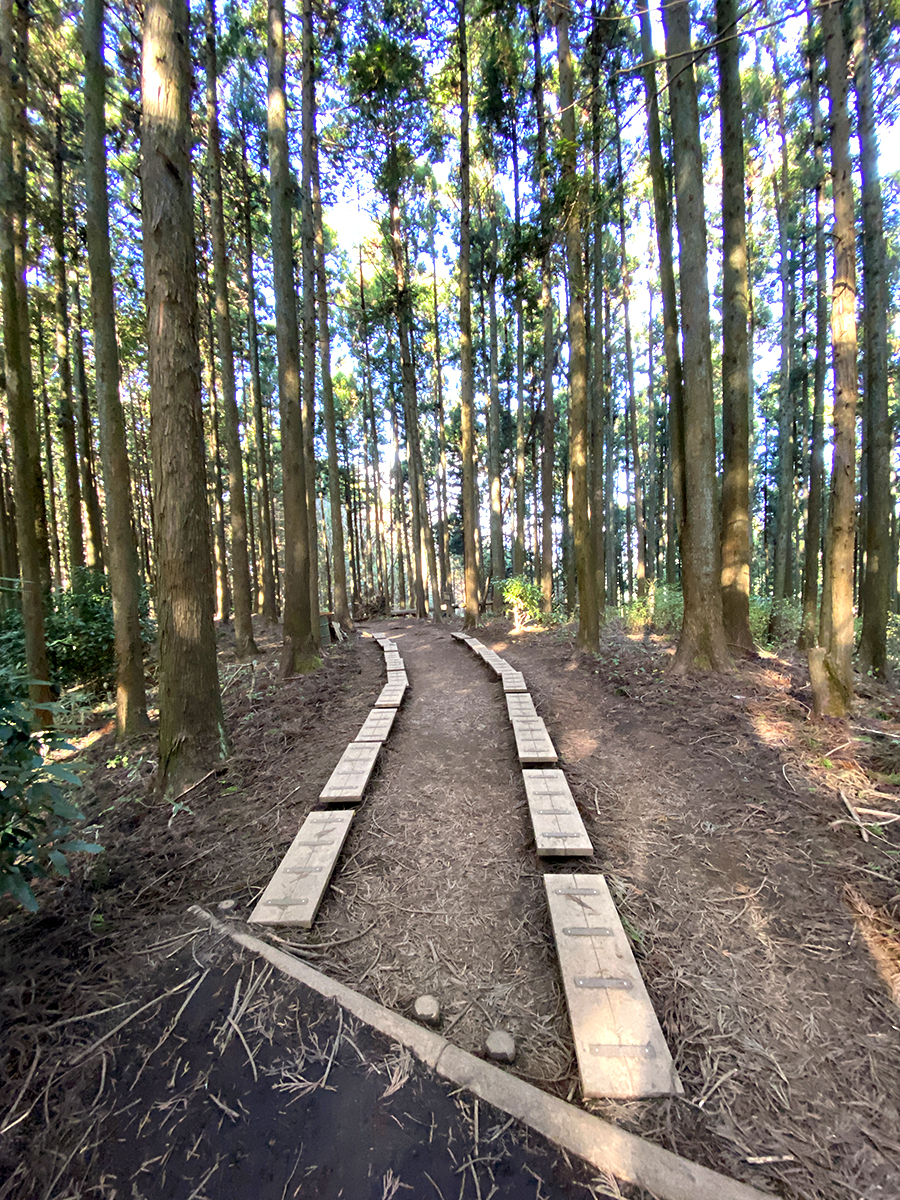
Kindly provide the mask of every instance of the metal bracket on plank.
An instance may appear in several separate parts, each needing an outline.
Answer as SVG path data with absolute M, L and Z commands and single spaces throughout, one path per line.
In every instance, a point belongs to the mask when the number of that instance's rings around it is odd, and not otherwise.
M 292 846 L 323 848 L 331 846 L 335 844 L 334 839 L 326 841 L 310 841 L 294 842 Z
M 568 809 L 534 809 L 535 815 L 563 815 L 568 816 L 575 815 L 576 810 L 573 807 Z
M 574 982 L 577 987 L 592 989 L 621 990 L 630 990 L 633 986 L 630 980 L 619 978 L 597 977 L 579 977 L 574 977 Z
M 553 839 L 568 839 L 582 837 L 581 833 L 577 831 L 573 832 L 561 832 L 544 830 L 539 832 L 538 836 Z
M 590 1053 L 597 1056 L 615 1058 L 625 1058 L 636 1057 L 650 1059 L 656 1058 L 656 1051 L 653 1045 L 649 1042 L 641 1045 L 632 1045 L 614 1044 L 610 1045 L 598 1044 L 589 1044 L 588 1048 Z
M 559 888 L 554 890 L 556 895 L 600 895 L 599 889 L 587 888 Z
M 565 935 L 579 937 L 596 936 L 609 937 L 613 936 L 613 930 L 607 927 L 564 927 L 561 932 Z
M 323 869 L 322 867 L 286 867 L 283 872 L 295 875 L 305 875 L 317 873 L 321 873 Z
M 310 901 L 306 899 L 284 898 L 261 901 L 264 906 L 285 908 L 295 906 L 299 907 L 308 905 Z

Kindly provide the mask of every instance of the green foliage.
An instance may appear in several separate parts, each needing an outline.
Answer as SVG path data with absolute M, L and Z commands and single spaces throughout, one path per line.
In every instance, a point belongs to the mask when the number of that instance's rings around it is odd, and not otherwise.
M 497 581 L 495 586 L 512 610 L 516 629 L 520 628 L 528 621 L 539 622 L 543 619 L 542 606 L 542 594 L 539 586 L 523 576 L 513 576 L 501 581 Z
M 77 787 L 80 782 L 75 774 L 62 765 L 46 760 L 45 752 L 70 747 L 59 739 L 52 739 L 44 744 L 32 729 L 32 711 L 15 694 L 8 678 L 0 675 L 0 894 L 9 894 L 30 912 L 37 911 L 38 903 L 30 882 L 53 874 L 68 876 L 69 870 L 66 855 L 75 852 L 98 853 L 102 847 L 77 837 L 72 824 L 82 818 L 82 813 L 67 799 L 64 786 Z
M 52 681 L 64 688 L 76 683 L 89 683 L 98 690 L 106 686 L 115 674 L 114 635 L 112 607 L 106 576 L 83 568 L 77 572 L 71 588 L 52 591 L 45 615 L 45 630 Z M 24 632 L 20 610 L 12 608 L 0 620 L 0 668 L 13 676 L 22 676 L 26 673 Z M 155 632 L 149 613 L 149 602 L 146 593 L 141 598 L 142 635 L 145 642 L 151 640 Z

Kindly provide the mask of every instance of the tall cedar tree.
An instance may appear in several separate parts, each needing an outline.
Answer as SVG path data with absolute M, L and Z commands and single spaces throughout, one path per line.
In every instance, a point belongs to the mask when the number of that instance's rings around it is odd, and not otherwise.
M 213 254 L 213 274 L 216 340 L 218 351 L 228 473 L 230 519 L 232 548 L 232 592 L 234 611 L 235 652 L 238 660 L 259 652 L 253 639 L 250 569 L 243 463 L 237 402 L 232 327 L 228 290 L 228 268 L 222 171 L 222 157 L 218 110 L 218 81 L 215 0 L 206 0 L 206 97 L 210 210 L 210 238 Z
M 832 190 L 834 217 L 834 268 L 831 319 L 834 376 L 832 488 L 830 523 L 823 605 L 829 605 L 823 621 L 827 636 L 822 649 L 809 651 L 815 709 L 819 714 L 841 717 L 849 713 L 853 696 L 853 650 L 854 628 L 853 589 L 856 511 L 855 479 L 856 415 L 858 392 L 855 219 L 848 105 L 848 56 L 839 5 L 826 5 L 821 9 L 831 121 Z
M 476 538 L 478 515 L 475 468 L 474 425 L 474 376 L 471 303 L 470 229 L 471 211 L 468 51 L 467 39 L 466 0 L 458 0 L 458 34 L 460 69 L 460 241 L 459 274 L 460 374 L 463 535 L 464 549 L 465 603 L 464 629 L 477 627 L 479 614 L 477 549 Z
M 722 377 L 723 449 L 721 573 L 723 616 L 727 641 L 735 648 L 752 653 L 754 646 L 749 620 L 750 568 L 749 423 L 750 419 L 749 320 L 749 292 L 745 205 L 743 114 L 740 74 L 740 40 L 737 34 L 737 0 L 716 0 L 722 161 L 723 285 L 722 312 Z
M 18 74 L 22 66 L 16 53 L 13 18 L 14 0 L 0 0 L 0 295 L 2 306 L 7 402 L 12 438 L 17 541 L 22 592 L 22 609 L 30 698 L 36 706 L 51 700 L 44 622 L 40 528 L 35 483 L 34 459 L 38 445 L 32 378 L 22 349 L 29 344 L 27 295 L 17 262 L 16 230 L 24 227 L 24 178 L 15 178 L 24 168 L 24 162 L 14 154 L 14 146 L 24 115 L 19 108 Z M 50 709 L 36 709 L 43 724 L 51 723 Z
M 710 332 L 706 226 L 698 108 L 691 41 L 690 13 L 687 0 L 672 0 L 663 7 L 675 164 L 675 190 L 679 249 L 684 378 L 685 512 L 682 541 L 684 617 L 672 670 L 681 673 L 698 666 L 724 671 L 730 664 L 723 622 L 720 583 L 714 409 Z
M 285 538 L 284 555 L 284 605 L 283 626 L 284 646 L 281 670 L 285 675 L 312 670 L 320 665 L 313 634 L 310 592 L 310 551 L 306 478 L 300 403 L 300 358 L 296 295 L 293 270 L 292 203 L 295 187 L 289 164 L 285 83 L 285 0 L 268 0 L 268 144 L 270 175 L 271 230 L 274 280 Z
M 156 536 L 160 735 L 158 789 L 170 800 L 228 753 L 218 679 L 213 611 L 212 553 L 205 475 L 191 161 L 189 14 L 185 0 L 147 0 L 144 9 L 142 70 L 141 167 L 144 268 L 147 311 L 154 524 Z
M 95 383 L 99 420 L 100 454 L 104 480 L 110 589 L 112 600 L 116 672 L 116 732 L 120 739 L 136 734 L 148 726 L 139 609 L 140 590 L 137 553 L 133 528 L 131 481 L 124 416 L 119 393 L 120 373 L 110 246 L 105 113 L 105 68 L 103 53 L 104 0 L 85 0 L 83 15 L 83 43 L 85 63 L 84 132 L 85 225 L 91 283 L 90 297 L 94 348 Z
M 572 507 L 579 606 L 578 644 L 583 649 L 596 652 L 599 648 L 599 619 L 593 546 L 588 500 L 588 468 L 587 351 L 585 321 L 585 288 L 577 172 L 577 137 L 574 96 L 574 73 L 569 43 L 569 10 L 560 4 L 554 11 L 558 47 L 562 142 L 562 176 L 567 210 L 565 224 L 569 290 L 568 316 L 570 413 L 569 450 L 572 479 Z

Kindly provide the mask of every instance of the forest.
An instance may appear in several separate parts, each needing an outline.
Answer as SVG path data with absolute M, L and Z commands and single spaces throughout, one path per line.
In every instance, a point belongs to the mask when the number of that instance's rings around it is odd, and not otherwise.
M 544 620 L 576 621 L 578 647 L 594 653 L 606 617 L 627 611 L 680 631 L 672 671 L 724 670 L 758 646 L 794 642 L 809 658 L 816 712 L 841 717 L 852 705 L 855 671 L 890 678 L 897 589 L 896 455 L 898 175 L 879 166 L 898 119 L 897 14 L 858 1 L 791 7 L 777 3 L 646 6 L 391 3 L 270 5 L 88 2 L 79 10 L 43 0 L 3 0 L 0 33 L 0 178 L 3 336 L 0 549 L 3 667 L 12 690 L 25 679 L 38 715 L 66 683 L 114 676 L 119 737 L 147 727 L 144 654 L 156 634 L 161 786 L 172 793 L 227 752 L 215 651 L 215 622 L 232 621 L 238 659 L 255 654 L 252 618 L 283 623 L 282 675 L 317 667 L 324 612 L 346 631 L 360 618 L 407 609 L 436 621 L 457 609 L 468 627 L 512 601 Z

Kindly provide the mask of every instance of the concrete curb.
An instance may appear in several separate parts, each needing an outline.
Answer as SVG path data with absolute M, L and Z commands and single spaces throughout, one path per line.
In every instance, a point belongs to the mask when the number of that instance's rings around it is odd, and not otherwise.
M 565 1102 L 464 1051 L 437 1034 L 389 1010 L 269 944 L 221 922 L 200 906 L 192 906 L 188 912 L 223 936 L 266 959 L 279 970 L 327 998 L 334 1000 L 361 1021 L 409 1049 L 436 1073 L 526 1124 L 558 1145 L 621 1180 L 638 1185 L 663 1200 L 772 1200 L 771 1195 L 698 1165 Z

